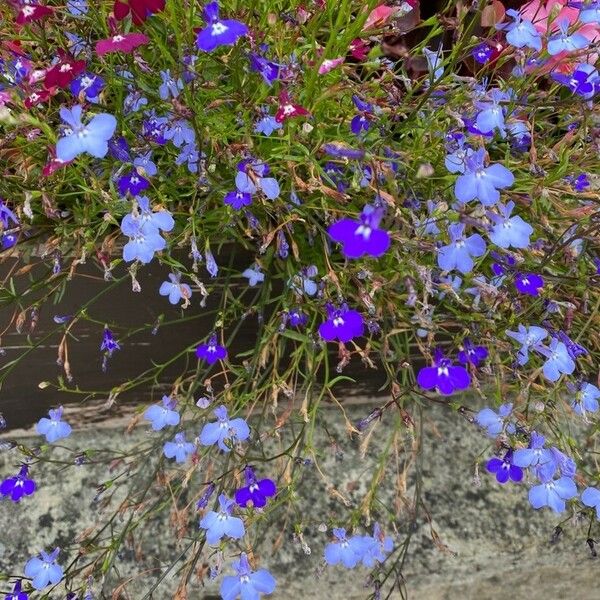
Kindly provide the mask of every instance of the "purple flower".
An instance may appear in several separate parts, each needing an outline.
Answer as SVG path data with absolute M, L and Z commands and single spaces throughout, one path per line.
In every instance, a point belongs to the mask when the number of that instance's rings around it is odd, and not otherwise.
M 465 172 L 456 179 L 454 190 L 457 200 L 464 203 L 478 198 L 484 206 L 490 206 L 496 204 L 500 198 L 499 190 L 512 186 L 514 182 L 514 176 L 507 168 L 500 164 L 493 164 L 484 168 L 484 161 L 485 149 L 480 149 L 465 158 Z
M 390 236 L 388 232 L 379 228 L 379 224 L 383 216 L 384 212 L 382 208 L 366 205 L 363 210 L 358 220 L 345 218 L 330 225 L 327 232 L 331 238 L 342 245 L 342 252 L 346 258 L 355 259 L 367 255 L 375 257 L 380 257 L 387 251 L 390 245 Z
M 515 273 L 514 283 L 516 288 L 520 293 L 534 296 L 538 296 L 544 284 L 544 281 L 542 277 L 533 273 L 522 274 L 524 273 Z
M 185 433 L 180 432 L 175 435 L 174 440 L 165 442 L 163 449 L 164 457 L 171 458 L 175 458 L 177 463 L 184 463 L 190 455 L 194 452 L 195 448 L 194 444 L 186 441 Z
M 474 265 L 473 256 L 478 257 L 483 255 L 486 249 L 486 245 L 482 237 L 478 234 L 474 234 L 468 237 L 464 236 L 465 225 L 462 223 L 454 223 L 448 226 L 448 231 L 450 238 L 450 244 L 440 247 L 438 255 L 438 266 L 445 271 L 449 271 L 456 269 L 465 274 L 471 272 Z
M 180 421 L 180 416 L 178 412 L 174 410 L 176 403 L 174 399 L 168 396 L 164 395 L 162 399 L 162 405 L 156 404 L 149 406 L 144 413 L 144 418 L 151 422 L 152 429 L 155 431 L 159 431 L 168 426 L 177 426 Z
M 99 98 L 98 97 L 105 85 L 104 81 L 100 76 L 87 72 L 85 72 L 77 77 L 71 82 L 70 87 L 71 92 L 77 97 L 78 97 L 83 93 L 86 99 L 91 102 L 98 102 Z
M 174 305 L 178 304 L 180 300 L 184 299 L 184 307 L 188 305 L 192 294 L 192 290 L 188 284 L 183 284 L 180 281 L 182 275 L 170 273 L 168 276 L 170 281 L 166 281 L 162 283 L 159 289 L 159 294 L 162 296 L 168 296 L 170 303 Z
M 41 590 L 50 584 L 55 585 L 63 578 L 63 570 L 56 562 L 59 552 L 59 548 L 56 548 L 52 553 L 48 554 L 42 550 L 38 558 L 37 556 L 30 559 L 26 564 L 24 569 L 24 573 L 26 577 L 32 578 L 32 586 L 37 590 Z
M 458 354 L 458 361 L 464 365 L 471 364 L 476 367 L 487 358 L 488 352 L 486 348 L 482 346 L 475 346 L 470 339 L 466 338 L 463 341 L 463 349 Z
M 225 452 L 229 452 L 231 448 L 225 445 L 225 441 L 229 441 L 232 446 L 238 441 L 243 441 L 249 438 L 250 432 L 247 422 L 241 418 L 229 419 L 227 410 L 225 406 L 221 405 L 213 411 L 218 420 L 215 422 L 205 424 L 199 436 L 199 440 L 202 445 L 208 446 L 217 444 L 220 449 Z
M 18 503 L 22 497 L 32 495 L 36 489 L 36 483 L 28 477 L 28 471 L 29 467 L 26 465 L 22 465 L 18 474 L 15 476 L 4 479 L 0 485 L 0 494 L 3 496 L 8 496 L 13 502 Z
M 145 178 L 140 175 L 136 169 L 132 169 L 130 172 L 120 177 L 118 181 L 118 186 L 121 196 L 126 196 L 128 192 L 133 196 L 138 196 L 141 192 L 145 190 L 150 186 L 150 182 Z
M 12 592 L 5 596 L 5 600 L 29 600 L 29 595 L 25 592 L 21 591 L 22 587 L 21 580 L 17 580 L 14 585 Z
M 471 54 L 475 61 L 481 64 L 485 64 L 489 61 L 493 54 L 494 49 L 486 43 L 482 42 L 476 46 L 472 49 Z
M 204 18 L 208 26 L 197 33 L 196 44 L 199 49 L 205 52 L 210 52 L 219 46 L 226 45 L 234 45 L 239 38 L 247 34 L 248 30 L 247 25 L 235 20 L 219 20 L 219 8 L 217 0 L 204 5 Z
M 583 63 L 578 65 L 574 71 L 569 75 L 558 72 L 552 72 L 552 78 L 570 89 L 574 93 L 589 101 L 600 89 L 600 77 L 596 69 L 592 64 Z
M 220 507 L 218 512 L 210 511 L 206 513 L 200 522 L 199 527 L 206 530 L 206 542 L 210 545 L 216 545 L 222 538 L 226 536 L 233 539 L 241 539 L 245 533 L 244 523 L 240 518 L 232 516 L 233 509 L 236 503 L 223 494 L 219 495 L 219 503 Z
M 600 490 L 594 487 L 587 487 L 581 494 L 581 500 L 583 504 L 587 506 L 596 508 L 597 519 L 600 519 Z
M 86 126 L 81 121 L 84 108 L 80 105 L 76 105 L 69 109 L 64 107 L 60 109 L 60 117 L 67 124 L 63 131 L 63 135 L 56 144 L 56 158 L 64 162 L 69 162 L 82 153 L 88 153 L 97 158 L 104 158 L 108 152 L 108 142 L 115 132 L 117 122 L 114 116 L 105 113 L 94 116 Z
M 299 308 L 293 308 L 287 312 L 282 315 L 283 328 L 287 323 L 292 327 L 302 327 L 306 325 L 308 321 L 308 316 Z
M 248 562 L 247 555 L 242 553 L 239 560 L 234 562 L 232 565 L 237 574 L 236 576 L 224 576 L 220 589 L 222 600 L 235 600 L 239 597 L 243 600 L 259 600 L 262 594 L 270 595 L 276 588 L 276 582 L 272 575 L 265 569 L 260 569 L 256 571 L 252 571 Z
M 260 74 L 267 85 L 271 86 L 274 81 L 279 78 L 280 70 L 281 65 L 275 63 L 256 53 L 250 51 L 249 56 L 250 67 L 251 71 L 258 72 Z M 278 123 L 281 128 L 282 125 Z
M 214 333 L 209 339 L 208 343 L 199 345 L 196 350 L 196 355 L 198 359 L 204 359 L 211 365 L 220 360 L 227 358 L 227 349 L 217 343 L 217 337 Z
M 432 367 L 425 367 L 421 368 L 417 376 L 417 383 L 423 388 L 427 390 L 435 388 L 440 394 L 449 395 L 458 390 L 463 390 L 468 388 L 470 384 L 470 377 L 468 372 L 463 366 L 452 366 L 452 361 L 445 357 L 441 348 L 436 348 L 434 352 L 434 363 Z
M 44 435 L 48 443 L 53 443 L 60 439 L 68 437 L 72 431 L 71 425 L 61 420 L 63 412 L 63 408 L 61 405 L 59 408 L 49 410 L 49 419 L 44 417 L 39 420 L 36 426 L 37 434 Z
M 600 390 L 595 385 L 585 382 L 581 382 L 579 387 L 571 403 L 573 410 L 580 415 L 585 416 L 586 412 L 598 412 L 599 406 Z
M 244 472 L 247 485 L 237 490 L 235 494 L 235 500 L 239 506 L 246 508 L 248 507 L 261 508 L 267 505 L 267 498 L 275 496 L 277 492 L 276 485 L 272 480 L 266 478 L 257 481 L 253 468 L 247 465 Z
M 488 436 L 495 438 L 501 433 L 504 427 L 505 421 L 511 413 L 512 409 L 512 403 L 508 403 L 500 406 L 497 413 L 487 407 L 478 412 L 475 417 L 475 421 L 479 426 L 483 428 Z
M 336 565 L 341 563 L 345 568 L 353 568 L 358 565 L 361 561 L 368 547 L 364 537 L 360 536 L 353 536 L 349 539 L 346 535 L 346 530 L 343 528 L 333 528 L 334 540 L 326 546 L 324 553 L 324 558 L 328 565 Z
M 513 451 L 509 450 L 502 459 L 498 457 L 493 457 L 487 462 L 486 467 L 487 471 L 494 474 L 498 483 L 505 484 L 509 479 L 515 482 L 521 481 L 523 477 L 523 471 L 521 467 L 514 465 L 512 461 Z
M 575 482 L 570 477 L 561 477 L 558 479 L 550 479 L 543 481 L 540 485 L 534 486 L 529 490 L 529 501 L 533 508 L 538 509 L 546 506 L 550 507 L 553 511 L 559 513 L 564 511 L 566 507 L 566 500 L 573 498 L 577 495 L 577 488 Z
M 364 324 L 362 316 L 356 311 L 349 309 L 345 303 L 337 310 L 332 304 L 328 303 L 326 307 L 328 319 L 319 326 L 319 333 L 322 338 L 327 341 L 333 341 L 337 339 L 341 342 L 345 343 L 356 337 L 362 336 L 364 331 Z
M 114 351 L 120 350 L 120 346 L 117 340 L 115 340 L 114 336 L 111 330 L 106 326 L 103 331 L 103 337 L 100 348 L 101 351 L 106 352 L 109 357 L 113 354 Z

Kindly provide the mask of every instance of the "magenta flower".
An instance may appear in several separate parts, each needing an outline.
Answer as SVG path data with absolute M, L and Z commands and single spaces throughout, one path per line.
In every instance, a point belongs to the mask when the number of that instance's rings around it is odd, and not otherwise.
M 141 33 L 129 33 L 125 34 L 117 34 L 110 38 L 99 40 L 95 46 L 96 53 L 100 56 L 110 53 L 119 52 L 130 53 L 139 46 L 147 44 L 149 42 L 149 38 L 145 35 Z
M 165 0 L 115 0 L 113 10 L 115 18 L 120 21 L 125 19 L 131 12 L 133 24 L 139 25 L 145 21 L 148 17 L 155 13 L 163 10 L 165 6 Z
M 15 22 L 20 25 L 27 24 L 33 22 L 39 21 L 53 13 L 53 11 L 50 7 L 38 5 L 27 4 L 21 7 Z
M 275 120 L 280 123 L 284 122 L 286 119 L 291 118 L 310 115 L 309 111 L 299 105 L 292 102 L 287 91 L 284 90 L 280 93 L 278 110 L 275 115 Z

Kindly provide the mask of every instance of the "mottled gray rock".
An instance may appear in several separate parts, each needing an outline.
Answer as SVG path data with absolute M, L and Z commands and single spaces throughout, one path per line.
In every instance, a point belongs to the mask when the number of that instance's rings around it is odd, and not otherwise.
M 587 600 L 600 597 L 595 580 L 598 566 L 586 547 L 587 524 L 566 524 L 564 534 L 555 545 L 549 542 L 560 517 L 548 511 L 532 511 L 527 501 L 527 485 L 500 486 L 483 471 L 479 485 L 474 477 L 476 457 L 489 454 L 489 441 L 460 415 L 435 404 L 422 409 L 422 446 L 420 456 L 413 461 L 410 450 L 416 442 L 407 431 L 389 440 L 399 414 L 390 412 L 365 437 L 350 438 L 341 411 L 333 405 L 322 410 L 329 437 L 320 428 L 315 431 L 315 447 L 322 449 L 317 467 L 297 466 L 303 473 L 292 504 L 287 502 L 276 512 L 277 523 L 252 529 L 249 537 L 262 566 L 270 568 L 279 583 L 274 598 L 363 600 L 373 589 L 365 586 L 367 569 L 321 568 L 321 556 L 329 535 L 320 531 L 321 523 L 330 525 L 354 508 L 359 515 L 360 504 L 386 447 L 392 457 L 378 484 L 379 512 L 371 517 L 387 522 L 386 513 L 395 515 L 397 543 L 403 543 L 410 533 L 410 545 L 402 571 L 409 598 L 430 600 L 527 598 L 549 600 L 564 598 Z M 26 559 L 41 548 L 64 547 L 63 564 L 74 557 L 80 532 L 106 519 L 127 490 L 119 487 L 110 506 L 101 512 L 91 504 L 97 485 L 108 477 L 107 465 L 84 465 L 64 471 L 57 464 L 35 473 L 40 485 L 38 493 L 17 505 L 3 501 L 0 513 L 0 570 L 15 575 L 21 573 Z M 192 481 L 187 497 L 191 510 L 182 518 L 189 526 L 181 543 L 174 540 L 168 509 L 152 515 L 132 545 L 126 545 L 115 561 L 115 567 L 104 583 L 104 597 L 108 598 L 119 583 L 131 579 L 122 598 L 143 599 L 159 573 L 177 557 L 197 532 L 194 503 L 199 494 Z M 131 447 L 152 438 L 142 425 L 125 436 L 123 423 L 107 423 L 99 428 L 78 430 L 66 444 L 79 449 L 92 448 Z M 192 578 L 187 598 L 211 598 L 217 591 L 218 583 Z M 175 568 L 163 581 L 153 598 L 172 598 L 179 580 Z M 15 450 L 0 454 L 0 474 L 12 473 L 19 456 Z M 374 404 L 365 401 L 345 408 L 351 422 L 369 413 Z M 418 484 L 428 512 L 420 508 L 415 518 L 411 502 Z M 293 537 L 294 525 L 300 525 L 310 556 Z M 56 459 L 69 457 L 66 450 L 58 450 L 51 456 Z M 215 556 L 205 552 L 202 562 L 214 564 Z M 412 416 L 418 431 L 420 414 L 414 409 Z M 403 597 L 397 589 L 390 598 Z M 149 462 L 146 473 L 151 473 L 154 465 Z M 127 482 L 135 487 L 143 482 Z

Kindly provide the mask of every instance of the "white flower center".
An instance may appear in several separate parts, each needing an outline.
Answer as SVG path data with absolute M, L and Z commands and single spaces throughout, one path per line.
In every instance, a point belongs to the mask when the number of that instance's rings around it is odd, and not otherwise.
M 218 22 L 212 24 L 211 35 L 213 36 L 217 36 L 221 35 L 228 30 L 228 27 L 223 24 L 224 23 Z

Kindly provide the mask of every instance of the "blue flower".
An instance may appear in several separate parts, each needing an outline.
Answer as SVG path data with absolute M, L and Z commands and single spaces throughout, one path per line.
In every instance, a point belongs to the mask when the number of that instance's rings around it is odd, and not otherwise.
M 235 210 L 239 210 L 245 206 L 249 206 L 252 202 L 252 198 L 251 193 L 243 192 L 239 191 L 232 191 L 227 193 L 224 198 L 224 203 L 230 206 Z
M 466 144 L 465 137 L 463 134 L 450 134 L 448 137 L 449 140 L 447 145 L 448 153 L 445 159 L 445 166 L 450 173 L 465 173 L 467 166 L 466 160 L 473 154 L 474 150 Z
M 42 550 L 38 558 L 37 556 L 30 559 L 26 564 L 24 569 L 24 573 L 26 577 L 32 578 L 32 586 L 37 590 L 41 590 L 50 584 L 55 585 L 63 578 L 63 569 L 56 562 L 59 552 L 59 548 L 56 548 L 52 553 L 48 554 Z
M 44 417 L 39 420 L 36 426 L 36 430 L 40 435 L 44 435 L 46 439 L 49 443 L 53 443 L 60 439 L 68 437 L 72 431 L 71 425 L 61 420 L 63 412 L 63 408 L 61 405 L 59 408 L 49 410 L 49 419 Z
M 475 59 L 474 60 L 480 64 L 485 64 L 489 61 L 492 56 L 494 51 L 493 48 L 486 43 L 482 42 L 473 48 L 471 52 L 471 56 Z
M 364 536 L 363 541 L 365 546 L 361 561 L 364 566 L 372 568 L 378 563 L 383 563 L 386 559 L 387 555 L 393 550 L 393 539 L 389 536 L 385 536 L 378 522 L 374 524 L 373 536 Z
M 82 93 L 88 101 L 96 103 L 99 99 L 98 97 L 105 85 L 104 81 L 100 76 L 87 72 L 81 74 L 71 82 L 70 87 L 71 92 L 77 97 Z
M 100 351 L 106 352 L 109 357 L 113 354 L 114 351 L 120 350 L 120 346 L 119 342 L 115 339 L 112 331 L 106 326 L 103 331 L 103 337 L 100 348 Z
M 247 34 L 248 30 L 247 25 L 235 20 L 223 20 L 219 19 L 219 8 L 217 0 L 204 5 L 204 18 L 208 26 L 197 33 L 196 44 L 199 49 L 205 52 L 210 52 L 219 46 L 226 45 L 234 45 L 239 38 Z
M 349 309 L 345 303 L 338 309 L 328 303 L 326 307 L 328 319 L 319 326 L 319 334 L 325 341 L 333 341 L 336 339 L 344 343 L 348 342 L 354 338 L 362 336 L 364 331 L 364 323 L 361 315 L 356 311 Z
M 180 432 L 175 435 L 174 440 L 165 442 L 163 449 L 164 457 L 171 458 L 175 458 L 177 463 L 184 463 L 190 455 L 195 451 L 195 444 L 186 441 L 185 433 Z
M 513 19 L 513 23 L 508 24 L 504 24 L 498 28 L 506 30 L 506 40 L 512 45 L 517 48 L 528 47 L 540 51 L 542 47 L 542 41 L 539 33 L 531 21 L 527 20 L 522 20 L 519 12 L 513 9 L 506 10 L 506 15 Z
M 246 508 L 250 506 L 256 508 L 261 508 L 267 505 L 267 498 L 275 496 L 277 492 L 275 482 L 267 478 L 259 480 L 256 477 L 252 467 L 247 466 L 244 471 L 247 485 L 237 490 L 235 494 L 235 500 L 239 506 Z
M 220 360 L 227 358 L 227 349 L 217 343 L 217 338 L 214 333 L 209 339 L 208 343 L 199 345 L 196 350 L 196 354 L 197 358 L 206 360 L 211 365 Z
M 582 382 L 579 387 L 571 403 L 574 412 L 585 417 L 586 412 L 597 412 L 599 408 L 598 398 L 600 398 L 600 390 L 594 385 L 586 382 Z
M 192 290 L 188 284 L 182 284 L 180 281 L 182 275 L 170 273 L 168 276 L 170 281 L 166 281 L 162 283 L 159 289 L 159 294 L 162 296 L 168 296 L 170 303 L 174 305 L 179 303 L 180 300 L 184 299 L 184 307 L 189 305 L 189 300 L 192 295 Z
M 163 134 L 164 140 L 171 140 L 174 146 L 178 148 L 182 147 L 185 144 L 191 144 L 195 143 L 195 132 L 189 122 L 183 119 L 179 119 L 165 129 Z
M 465 225 L 462 223 L 452 223 L 448 228 L 451 243 L 439 249 L 438 258 L 438 266 L 445 271 L 449 271 L 456 269 L 465 274 L 473 270 L 474 263 L 472 256 L 478 257 L 483 255 L 486 249 L 486 245 L 482 237 L 478 233 L 465 238 L 464 233 Z
M 574 93 L 582 97 L 587 100 L 591 99 L 600 89 L 600 77 L 596 69 L 592 64 L 583 63 L 578 65 L 574 71 L 569 75 L 558 72 L 551 73 L 553 79 L 566 86 Z
M 146 153 L 139 156 L 134 159 L 133 164 L 137 171 L 142 175 L 153 176 L 157 174 L 158 170 L 155 164 L 152 160 L 152 149 Z
M 206 269 L 211 276 L 212 277 L 216 277 L 218 273 L 219 268 L 213 255 L 209 247 L 208 248 L 208 241 L 205 252 L 206 264 Z
M 535 467 L 536 474 L 540 481 L 546 481 L 552 478 L 558 471 L 561 476 L 572 478 L 575 476 L 577 468 L 574 460 L 566 455 L 554 446 L 549 449 L 550 460 Z
M 63 131 L 63 136 L 58 141 L 56 147 L 56 158 L 65 162 L 69 162 L 79 155 L 86 152 L 97 158 L 104 158 L 108 152 L 108 142 L 115 132 L 117 122 L 114 116 L 104 113 L 94 116 L 86 126 L 81 121 L 83 109 L 81 105 L 76 105 L 69 109 L 64 107 L 60 109 L 61 119 L 68 125 Z
M 497 437 L 502 431 L 506 421 L 512 410 L 512 403 L 502 404 L 498 409 L 498 413 L 487 407 L 479 411 L 475 417 L 475 422 L 485 430 L 486 434 L 490 437 Z
M 249 268 L 245 269 L 242 274 L 242 276 L 248 279 L 249 286 L 253 287 L 259 283 L 263 282 L 265 277 L 263 273 L 258 265 L 254 264 Z
M 544 281 L 542 277 L 536 274 L 530 273 L 525 274 L 521 273 L 516 273 L 514 279 L 515 288 L 521 293 L 533 296 L 538 296 L 544 284 Z
M 596 508 L 597 519 L 600 519 L 600 490 L 594 487 L 587 487 L 581 494 L 581 500 L 583 504 L 587 506 Z
M 232 516 L 233 509 L 236 503 L 223 494 L 218 498 L 220 507 L 219 512 L 211 511 L 206 513 L 200 522 L 199 527 L 206 530 L 206 542 L 211 545 L 215 545 L 225 536 L 234 539 L 241 539 L 245 533 L 244 523 L 240 518 Z
M 143 222 L 137 217 L 131 214 L 127 214 L 123 219 L 121 225 L 121 231 L 130 238 L 123 248 L 123 258 L 127 263 L 137 259 L 144 264 L 148 263 L 153 259 L 155 252 L 164 250 L 166 246 L 166 242 L 155 227 Z
M 162 399 L 162 405 L 156 404 L 149 406 L 144 413 L 144 418 L 151 422 L 152 429 L 155 431 L 161 430 L 167 426 L 175 426 L 179 424 L 180 420 L 180 415 L 174 408 L 176 403 L 174 399 L 168 396 L 164 395 Z
M 523 477 L 523 471 L 521 467 L 513 464 L 513 450 L 509 450 L 502 459 L 498 457 L 493 457 L 487 462 L 486 467 L 487 471 L 494 474 L 498 483 L 503 484 L 507 483 L 509 479 L 515 482 L 521 481 Z
M 199 439 L 201 444 L 207 446 L 217 444 L 220 449 L 225 452 L 229 452 L 231 448 L 225 445 L 225 441 L 229 441 L 232 446 L 238 441 L 243 441 L 249 438 L 250 432 L 248 424 L 244 419 L 240 418 L 229 419 L 227 410 L 225 406 L 221 405 L 213 411 L 218 420 L 215 422 L 205 424 L 200 434 Z
M 432 367 L 425 367 L 421 368 L 417 376 L 417 383 L 423 388 L 427 390 L 435 388 L 440 394 L 449 395 L 453 393 L 457 390 L 463 390 L 469 387 L 471 380 L 468 372 L 463 366 L 453 366 L 451 360 L 445 357 L 441 349 L 437 347 L 434 352 L 434 363 Z
M 532 487 L 529 491 L 529 501 L 533 508 L 538 509 L 547 506 L 557 513 L 563 512 L 566 507 L 566 501 L 577 496 L 577 488 L 575 482 L 570 477 L 561 477 L 557 479 L 550 479 L 545 481 L 539 485 Z
M 177 157 L 175 163 L 179 166 L 187 162 L 187 168 L 190 173 L 198 173 L 198 165 L 200 158 L 200 154 L 196 146 L 195 142 L 187 144 L 183 147 L 180 153 Z
M 361 561 L 368 547 L 368 542 L 365 542 L 365 538 L 361 536 L 353 536 L 349 538 L 346 535 L 346 530 L 343 528 L 333 528 L 334 540 L 325 547 L 324 556 L 326 562 L 330 565 L 336 565 L 341 563 L 345 568 L 353 568 L 358 565 Z
M 493 164 L 484 168 L 484 161 L 485 149 L 479 149 L 465 159 L 465 172 L 458 177 L 455 183 L 454 192 L 457 200 L 464 203 L 478 198 L 486 207 L 496 204 L 500 198 L 499 190 L 512 186 L 514 182 L 514 176 L 507 168 L 499 164 Z
M 0 484 L 0 493 L 2 496 L 9 497 L 13 502 L 17 503 L 25 496 L 30 496 L 36 491 L 36 483 L 28 477 L 28 471 L 29 469 L 27 465 L 22 465 L 19 472 L 16 476 L 5 478 Z
M 389 233 L 378 227 L 384 213 L 383 209 L 370 205 L 365 205 L 358 220 L 345 218 L 338 221 L 329 226 L 328 231 L 329 236 L 336 242 L 342 244 L 342 252 L 346 258 L 356 259 L 366 255 L 377 258 L 383 255 L 389 248 L 391 241 Z
M 579 19 L 581 23 L 586 24 L 600 24 L 600 0 L 593 0 L 589 3 L 585 3 L 582 7 L 579 14 Z
M 543 366 L 543 374 L 550 381 L 555 382 L 560 378 L 561 374 L 572 374 L 575 368 L 575 363 L 569 354 L 567 348 L 564 343 L 555 338 L 551 342 L 549 347 L 541 346 L 536 350 L 544 355 L 547 359 Z
M 441 78 L 444 72 L 443 64 L 442 47 L 440 46 L 436 52 L 433 51 L 428 48 L 423 49 L 426 59 L 430 76 L 433 81 L 435 81 Z
M 559 33 L 549 38 L 547 45 L 548 53 L 552 56 L 559 54 L 562 52 L 575 52 L 586 48 L 590 42 L 585 36 L 577 32 L 570 34 L 568 33 L 569 25 L 568 20 L 564 19 L 558 23 L 560 31 Z
M 251 72 L 252 71 L 260 73 L 260 74 L 267 85 L 271 86 L 274 81 L 279 78 L 280 70 L 281 65 L 277 64 L 254 52 L 249 52 L 249 59 Z
M 520 343 L 521 347 L 518 353 L 517 363 L 522 366 L 527 364 L 529 357 L 528 353 L 531 348 L 537 350 L 541 347 L 541 343 L 548 335 L 548 331 L 542 327 L 534 326 L 527 328 L 520 324 L 517 332 L 507 330 L 505 334 Z
M 82 16 L 88 13 L 88 9 L 87 0 L 67 0 L 66 6 L 72 16 Z
M 181 78 L 175 79 L 172 77 L 169 69 L 160 72 L 162 82 L 159 88 L 159 95 L 162 100 L 167 100 L 170 96 L 173 98 L 177 98 L 184 85 Z
M 280 196 L 280 188 L 276 179 L 271 177 L 264 177 L 269 171 L 268 167 L 265 163 L 246 161 L 246 160 L 239 163 L 235 181 L 238 191 L 253 195 L 257 190 L 261 190 L 268 199 L 273 200 Z
M 522 249 L 528 247 L 530 243 L 530 237 L 533 232 L 533 227 L 527 223 L 519 216 L 510 217 L 515 205 L 513 201 L 509 201 L 506 205 L 499 203 L 497 207 L 501 215 L 498 215 L 488 211 L 488 216 L 495 223 L 489 235 L 491 241 L 498 246 L 502 248 L 508 248 L 510 247 Z
M 265 569 L 260 569 L 256 571 L 252 571 L 248 562 L 247 555 L 243 552 L 240 557 L 239 561 L 235 561 L 232 565 L 237 574 L 236 576 L 224 576 L 220 589 L 222 600 L 235 600 L 239 597 L 243 600 L 259 600 L 262 594 L 270 594 L 276 589 L 276 582 L 272 575 Z

